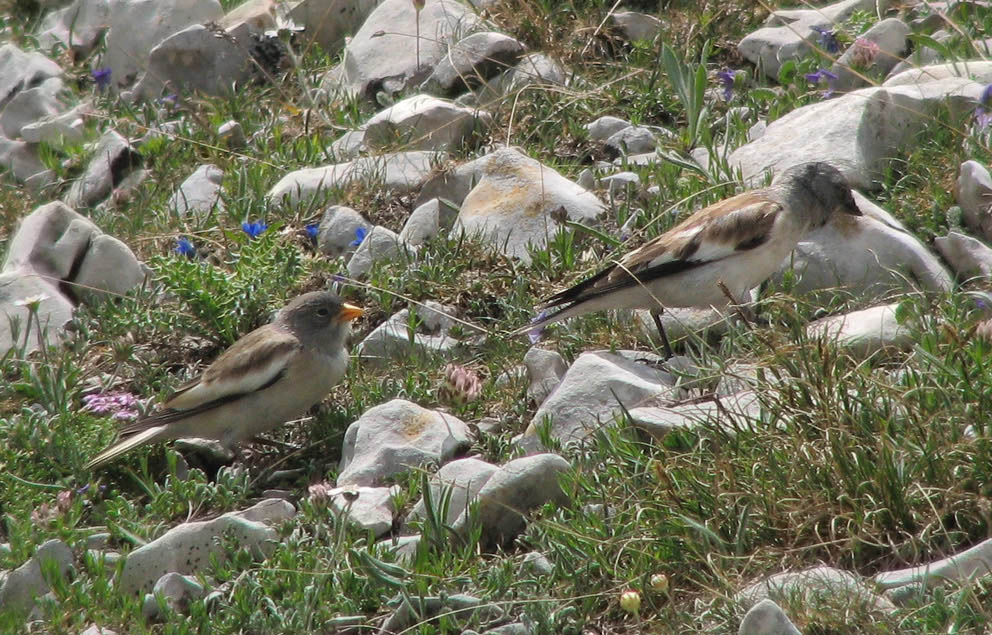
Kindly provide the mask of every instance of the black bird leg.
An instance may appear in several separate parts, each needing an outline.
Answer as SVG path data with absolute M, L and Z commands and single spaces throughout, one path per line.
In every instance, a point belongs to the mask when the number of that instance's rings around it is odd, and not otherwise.
M 660 317 L 664 310 L 663 308 L 655 310 L 653 308 L 650 312 L 652 317 L 659 332 L 665 353 L 665 360 L 671 359 L 674 355 L 662 323 Z

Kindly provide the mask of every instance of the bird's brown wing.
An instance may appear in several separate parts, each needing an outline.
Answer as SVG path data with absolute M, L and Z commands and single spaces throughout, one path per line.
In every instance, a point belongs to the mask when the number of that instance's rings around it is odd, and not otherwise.
M 582 282 L 547 299 L 542 306 L 549 307 L 584 301 L 608 293 L 701 266 L 759 246 L 768 240 L 776 219 L 784 206 L 765 197 L 762 191 L 741 194 L 722 201 L 701 210 L 667 232 L 627 254 L 617 262 Z
M 177 390 L 164 404 L 164 409 L 122 427 L 121 435 L 134 434 L 150 427 L 163 424 L 220 406 L 244 395 L 269 387 L 282 376 L 293 357 L 301 347 L 296 337 L 272 325 L 266 325 L 242 337 L 218 358 L 200 377 Z

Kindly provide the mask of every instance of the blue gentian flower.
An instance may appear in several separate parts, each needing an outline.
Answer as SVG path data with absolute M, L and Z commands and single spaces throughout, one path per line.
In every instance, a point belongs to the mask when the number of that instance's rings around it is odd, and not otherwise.
M 739 71 L 725 69 L 716 73 L 717 78 L 719 79 L 724 89 L 723 96 L 726 101 L 730 101 L 733 95 L 733 91 L 735 80 L 735 78 Z
M 830 97 L 833 93 L 833 89 L 831 85 L 831 81 L 838 79 L 838 76 L 830 71 L 822 68 L 813 73 L 808 73 L 804 75 L 805 79 L 811 83 L 817 84 L 822 81 L 826 80 L 828 84 L 828 90 L 823 93 L 821 97 L 825 98 Z
M 979 103 L 975 110 L 975 117 L 976 123 L 981 130 L 987 128 L 992 121 L 992 84 L 989 84 L 984 90 L 979 100 Z
M 319 223 L 311 223 L 305 226 L 305 230 L 308 236 L 312 241 L 316 241 L 318 236 L 319 230 Z
M 836 32 L 827 28 L 818 26 L 813 26 L 812 29 L 819 34 L 818 42 L 821 48 L 826 52 L 832 54 L 839 52 L 840 46 L 836 36 Z
M 251 238 L 256 238 L 267 230 L 268 226 L 264 221 L 259 220 L 255 222 L 249 222 L 247 221 L 243 222 L 241 226 L 243 231 Z
M 190 258 L 194 257 L 196 254 L 196 249 L 191 241 L 184 237 L 181 237 L 176 240 L 176 246 L 173 250 L 174 253 Z
M 112 72 L 110 67 L 95 69 L 90 73 L 98 89 L 102 90 L 108 88 L 110 85 Z
M 356 247 L 360 245 L 364 240 L 367 235 L 367 230 L 363 227 L 358 227 L 355 231 L 356 239 L 349 243 L 349 246 Z

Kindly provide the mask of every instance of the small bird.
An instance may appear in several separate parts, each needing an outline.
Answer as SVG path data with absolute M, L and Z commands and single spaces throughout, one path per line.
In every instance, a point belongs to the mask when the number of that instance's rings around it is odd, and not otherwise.
M 119 440 L 87 463 L 86 469 L 98 467 L 139 446 L 165 440 L 190 437 L 214 439 L 230 447 L 293 419 L 321 400 L 344 376 L 348 364 L 347 339 L 350 333 L 350 322 L 363 314 L 363 310 L 346 303 L 330 292 L 319 291 L 304 294 L 292 300 L 280 311 L 274 321 L 243 336 L 210 365 L 200 377 L 180 388 L 168 398 L 161 410 L 121 427 Z
M 665 307 L 719 307 L 742 302 L 748 292 L 772 274 L 807 231 L 823 226 L 835 211 L 861 216 L 848 185 L 840 172 L 828 163 L 812 162 L 795 166 L 785 171 L 767 188 L 739 194 L 698 211 L 672 229 L 641 246 L 591 277 L 546 299 L 538 308 L 563 307 L 555 313 L 543 315 L 512 335 L 530 332 L 552 322 L 598 310 L 618 308 L 650 308 L 668 358 L 672 356 L 671 348 L 659 318 Z

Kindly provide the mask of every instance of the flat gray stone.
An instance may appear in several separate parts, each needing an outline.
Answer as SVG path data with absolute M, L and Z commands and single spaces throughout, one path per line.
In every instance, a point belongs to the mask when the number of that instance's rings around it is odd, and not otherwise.
M 922 565 L 898 570 L 879 573 L 873 577 L 874 583 L 884 589 L 891 589 L 911 585 L 921 584 L 929 586 L 946 581 L 963 583 L 989 574 L 992 570 L 992 539 L 988 539 L 958 554 Z
M 992 178 L 985 166 L 974 160 L 965 161 L 960 167 L 959 174 L 956 184 L 956 199 L 962 210 L 962 215 L 965 225 L 981 237 L 987 240 L 992 240 Z
M 340 469 L 337 483 L 338 487 L 355 486 L 381 486 L 388 478 L 411 469 L 417 469 L 431 463 L 444 464 L 469 446 L 470 439 L 467 425 L 454 415 L 426 409 L 403 399 L 395 399 L 370 409 L 348 427 L 344 440 Z
M 63 341 L 65 335 L 62 328 L 73 316 L 74 308 L 72 302 L 61 293 L 59 289 L 43 277 L 32 271 L 13 269 L 0 273 L 0 355 L 6 354 L 10 349 L 25 346 L 24 355 L 38 349 L 38 334 L 40 329 L 44 342 L 51 345 Z M 28 325 L 29 309 L 23 303 L 32 299 L 41 299 L 36 321 L 33 317 L 29 333 L 24 332 Z
M 660 31 L 662 24 L 661 20 L 654 16 L 634 11 L 619 11 L 611 14 L 612 21 L 623 34 L 628 41 L 653 41 Z
M 615 134 L 624 129 L 631 127 L 631 123 L 623 119 L 616 117 L 615 116 L 602 116 L 590 123 L 585 125 L 590 140 L 597 141 L 605 141 Z
M 75 0 L 64 8 L 49 13 L 42 19 L 37 36 L 39 46 L 45 50 L 50 50 L 53 46 L 60 44 L 74 51 L 78 59 L 84 58 L 96 47 L 107 28 L 110 18 L 110 0 Z
M 910 331 L 907 327 L 900 325 L 896 317 L 897 303 L 873 307 L 846 314 L 824 318 L 807 325 L 807 335 L 810 339 L 823 338 L 858 357 L 867 357 L 883 350 L 908 350 L 914 342 Z
M 557 352 L 538 348 L 532 346 L 525 355 L 523 360 L 526 370 L 529 385 L 527 389 L 527 397 L 539 405 L 556 389 L 567 372 L 568 366 L 562 357 Z
M 479 138 L 492 123 L 492 117 L 488 112 L 457 105 L 453 102 L 422 94 L 409 97 L 376 114 L 363 125 L 365 146 L 374 150 L 389 148 L 400 148 L 404 150 L 440 150 L 457 149 Z
M 45 80 L 36 86 L 20 90 L 4 104 L 0 112 L 0 132 L 7 137 L 14 139 L 21 137 L 23 128 L 29 125 L 55 117 L 65 108 L 59 98 L 64 86 L 61 77 L 53 77 Z
M 197 217 L 203 217 L 215 211 L 222 212 L 225 208 L 220 196 L 222 190 L 223 170 L 214 164 L 202 164 L 180 185 L 178 190 L 173 194 L 168 203 L 168 207 L 173 213 L 181 216 L 191 214 Z
M 523 44 L 504 34 L 490 31 L 473 33 L 458 41 L 439 61 L 425 83 L 427 88 L 445 95 L 451 95 L 480 86 L 488 79 L 514 66 L 526 50 Z
M 408 244 L 416 247 L 428 241 L 438 235 L 442 230 L 449 231 L 457 216 L 457 210 L 444 203 L 440 199 L 434 198 L 420 205 L 411 213 L 399 235 L 400 240 Z
M 528 86 L 565 86 L 568 82 L 568 77 L 565 69 L 556 61 L 544 53 L 534 52 L 523 56 L 514 67 L 494 78 L 477 91 L 476 102 L 480 104 L 487 104 L 511 97 Z
M 181 614 L 186 614 L 190 603 L 203 598 L 207 591 L 194 577 L 182 575 L 174 572 L 164 574 L 155 584 L 151 594 L 146 595 L 142 607 L 142 615 L 149 620 L 155 620 L 160 617 L 161 613 L 157 597 L 163 598 L 171 609 Z
M 992 83 L 992 61 L 978 60 L 966 60 L 951 63 L 937 64 L 908 69 L 900 73 L 892 75 L 883 83 L 883 87 L 891 87 L 921 84 L 940 81 L 950 78 L 966 78 L 981 84 L 987 84 Z
M 39 52 L 24 52 L 12 43 L 0 45 L 0 107 L 4 106 L 9 101 L 21 90 L 38 86 L 50 78 L 62 76 L 62 70 L 60 66 Z
M 957 232 L 949 232 L 947 236 L 934 238 L 934 244 L 936 249 L 951 266 L 960 279 L 966 280 L 974 276 L 989 277 L 992 273 L 992 249 L 977 239 Z
M 450 318 L 431 327 L 431 314 L 443 314 L 454 315 L 455 310 L 432 301 L 426 301 L 423 306 L 416 306 L 413 310 L 415 321 L 411 322 L 411 309 L 403 309 L 378 326 L 357 346 L 355 354 L 365 363 L 375 366 L 389 364 L 392 360 L 408 358 L 417 355 L 434 355 L 451 356 L 464 343 L 461 338 L 455 337 L 451 331 L 456 322 Z
M 329 505 L 332 513 L 345 518 L 349 524 L 363 531 L 370 532 L 376 537 L 384 535 L 392 529 L 395 512 L 394 498 L 400 494 L 399 486 L 391 487 L 354 487 L 336 488 L 331 494 Z
M 45 117 L 23 126 L 20 130 L 21 139 L 30 143 L 37 143 L 44 142 L 59 148 L 66 143 L 77 143 L 82 141 L 84 137 L 83 132 L 86 117 L 90 116 L 93 112 L 93 106 L 88 102 L 84 102 L 69 110 Z
M 416 252 L 415 248 L 402 242 L 398 234 L 384 227 L 374 226 L 358 246 L 347 264 L 347 270 L 350 277 L 357 279 L 367 276 L 375 262 L 382 260 L 412 259 Z
M 131 144 L 128 140 L 113 130 L 109 130 L 102 135 L 82 176 L 73 183 L 65 199 L 66 204 L 73 208 L 82 207 L 91 207 L 108 196 L 116 185 L 121 183 L 130 172 L 140 167 L 142 156 Z
M 145 272 L 142 264 L 130 249 L 122 241 L 106 234 L 100 234 L 93 238 L 75 276 L 71 281 L 75 293 L 82 302 L 89 304 L 114 296 L 122 295 L 140 284 L 145 277 Z
M 801 631 L 794 625 L 785 613 L 774 601 L 766 598 L 754 605 L 747 613 L 741 623 L 737 635 L 801 635 Z
M 679 430 L 692 430 L 705 426 L 718 426 L 729 432 L 733 432 L 739 429 L 753 429 L 761 423 L 762 412 L 760 397 L 753 391 L 744 391 L 739 393 L 721 397 L 717 400 L 673 405 L 669 406 L 657 405 L 640 406 L 629 409 L 632 425 L 647 432 L 657 439 L 663 438 L 671 432 Z
M 304 49 L 312 40 L 333 57 L 343 49 L 347 36 L 356 32 L 379 2 L 375 0 L 298 0 L 288 3 L 286 18 L 305 29 L 297 35 Z
M 341 255 L 354 252 L 358 246 L 354 244 L 358 239 L 362 232 L 367 232 L 372 229 L 372 225 L 359 213 L 351 208 L 338 205 L 332 205 L 325 209 L 318 228 L 317 246 L 320 251 L 331 258 L 335 258 Z
M 296 205 L 321 195 L 328 196 L 328 190 L 345 187 L 354 182 L 359 182 L 369 185 L 379 185 L 397 194 L 404 194 L 419 187 L 433 171 L 434 165 L 443 161 L 444 153 L 418 151 L 394 153 L 356 159 L 352 161 L 315 168 L 300 169 L 289 173 L 270 189 L 267 196 L 270 203 Z
M 84 257 L 89 244 L 101 231 L 94 223 L 62 202 L 56 201 L 40 206 L 20 221 L 16 231 L 8 246 L 2 270 L 30 269 L 58 280 L 67 279 L 76 263 Z
M 49 592 L 50 585 L 43 572 L 48 571 L 51 566 L 61 578 L 66 576 L 73 564 L 73 555 L 68 546 L 60 540 L 52 539 L 39 546 L 32 557 L 21 566 L 0 578 L 0 611 L 8 613 L 13 612 L 29 612 L 34 606 L 36 597 L 42 596 Z
M 885 612 L 892 612 L 896 607 L 887 599 L 874 593 L 871 587 L 859 577 L 846 571 L 824 566 L 820 566 L 800 571 L 780 573 L 745 588 L 734 597 L 734 601 L 749 609 L 765 598 L 780 602 L 785 602 L 801 596 L 806 604 L 827 602 L 847 606 L 854 602 Z
M 10 140 L 0 134 L 0 166 L 10 172 L 14 179 L 29 186 L 29 190 L 40 190 L 54 182 L 55 178 L 53 172 L 47 169 L 39 157 L 37 144 L 30 144 L 23 141 Z
M 469 507 L 470 502 L 474 500 L 487 481 L 501 468 L 476 458 L 466 458 L 452 461 L 446 464 L 431 478 L 429 486 L 434 504 L 439 512 L 445 492 L 449 496 L 447 510 L 444 520 L 449 525 L 453 524 Z M 426 518 L 426 507 L 424 498 L 421 498 L 412 509 L 405 522 L 407 526 L 412 522 L 420 521 Z

